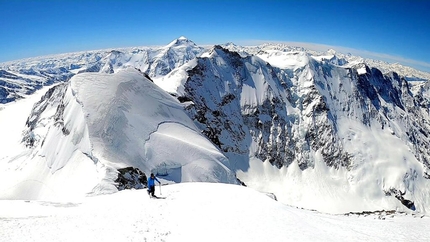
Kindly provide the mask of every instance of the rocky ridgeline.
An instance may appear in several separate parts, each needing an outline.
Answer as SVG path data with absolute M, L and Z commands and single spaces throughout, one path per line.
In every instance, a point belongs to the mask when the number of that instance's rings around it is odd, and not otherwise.
M 146 174 L 137 168 L 129 167 L 125 167 L 127 168 L 122 168 L 118 169 L 118 177 L 115 181 L 117 189 L 120 191 L 126 189 L 142 189 L 146 187 L 147 187 L 147 178 Z

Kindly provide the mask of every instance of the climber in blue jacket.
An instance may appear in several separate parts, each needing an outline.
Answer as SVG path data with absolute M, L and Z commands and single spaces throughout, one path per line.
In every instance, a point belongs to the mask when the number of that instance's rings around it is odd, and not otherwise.
M 155 189 L 155 181 L 156 181 L 160 184 L 161 184 L 159 180 L 157 179 L 153 173 L 151 173 L 150 178 L 149 176 L 147 184 L 148 188 L 148 194 L 153 197 L 157 197 L 154 195 Z

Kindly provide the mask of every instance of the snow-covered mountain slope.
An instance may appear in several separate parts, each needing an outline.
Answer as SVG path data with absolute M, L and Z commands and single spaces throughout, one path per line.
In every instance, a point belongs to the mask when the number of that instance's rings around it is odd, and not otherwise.
M 164 179 L 176 182 L 199 181 L 237 183 L 233 172 L 229 170 L 228 159 L 202 135 L 186 114 L 179 102 L 154 84 L 136 69 L 130 68 L 113 74 L 95 73 L 85 73 L 74 76 L 68 83 L 58 85 L 50 89 L 35 105 L 28 119 L 23 133 L 22 142 L 27 148 L 15 154 L 1 153 L 9 155 L 1 160 L 1 184 L 0 192 L 2 198 L 37 199 L 46 199 L 54 197 L 72 197 L 92 193 L 96 194 L 115 191 L 114 182 L 117 177 L 116 168 L 135 167 L 148 173 L 160 169 L 172 171 Z M 20 169 L 10 170 L 12 166 Z M 81 188 L 71 189 L 73 185 Z
M 195 43 L 189 40 L 184 37 L 180 37 L 169 44 L 165 47 L 159 50 L 156 54 L 152 59 L 148 68 L 142 71 L 147 71 L 150 77 L 155 78 L 167 75 L 169 73 L 175 68 L 181 66 L 185 64 L 189 61 L 202 54 L 205 49 L 196 45 Z
M 44 86 L 59 82 L 68 81 L 74 74 L 85 72 L 95 72 L 112 73 L 125 68 L 134 67 L 154 78 L 168 74 L 171 70 L 186 63 L 190 60 L 200 55 L 205 51 L 205 47 L 200 47 L 190 40 L 184 37 L 180 37 L 166 46 L 126 48 L 107 50 L 89 51 L 32 58 L 4 63 L 0 63 L 0 103 L 7 103 L 22 98 L 26 95 L 30 94 Z
M 174 86 L 179 100 L 192 101 L 186 109 L 203 133 L 230 158 L 240 179 L 251 187 L 276 193 L 280 200 L 288 204 L 330 212 L 400 208 L 410 200 L 416 202 L 413 208 L 422 211 L 429 211 L 429 167 L 426 135 L 429 131 L 427 109 L 416 105 L 416 98 L 412 94 L 406 81 L 393 72 L 385 76 L 378 70 L 359 64 L 349 67 L 335 65 L 328 61 L 318 59 L 304 52 L 290 52 L 274 57 L 263 55 L 270 64 L 255 56 L 242 56 L 216 45 L 210 52 L 167 75 L 161 85 Z M 316 203 L 314 198 L 326 199 L 331 203 Z
M 164 77 L 174 69 L 207 52 L 208 46 L 198 46 L 186 37 L 181 37 L 164 46 L 124 48 L 80 52 L 38 57 L 0 63 L 0 103 L 7 103 L 25 97 L 44 86 L 59 82 L 67 81 L 73 75 L 84 72 L 97 72 L 112 73 L 122 68 L 134 67 L 149 75 L 152 79 Z M 424 72 L 395 63 L 388 63 L 383 61 L 368 59 L 353 55 L 340 53 L 333 50 L 322 52 L 310 50 L 300 47 L 289 46 L 284 44 L 264 44 L 257 46 L 240 46 L 229 43 L 222 46 L 243 56 L 254 55 L 258 56 L 265 60 L 271 59 L 270 63 L 276 62 L 287 66 L 293 59 L 281 57 L 294 53 L 303 52 L 313 56 L 318 59 L 330 60 L 332 64 L 341 65 L 354 65 L 362 63 L 380 70 L 384 73 L 395 72 L 411 81 L 430 81 L 430 73 Z
M 410 215 L 395 213 L 389 211 L 372 214 L 329 215 L 290 207 L 277 202 L 265 195 L 244 187 L 222 184 L 192 183 L 162 186 L 161 192 L 165 199 L 150 199 L 144 190 L 131 190 L 64 203 L 40 201 L 0 201 L 0 229 L 1 240 L 12 242 L 21 241 L 126 241 L 290 241 L 424 241 L 430 236 L 430 225 L 428 217 L 416 214 Z M 157 186 L 157 196 L 160 192 Z
M 205 49 L 182 37 L 163 47 L 150 47 L 108 51 L 97 51 L 60 57 L 3 64 L 1 68 L 19 77 L 14 79 L 7 73 L 8 80 L 21 80 L 21 70 L 33 70 L 37 79 L 42 68 L 60 69 L 73 78 L 50 89 L 26 116 L 16 117 L 12 109 L 27 100 L 0 105 L 0 128 L 15 142 L 1 141 L 8 149 L 0 155 L 0 192 L 3 198 L 73 197 L 89 193 L 103 193 L 117 191 L 113 185 L 119 168 L 130 166 L 149 172 L 167 175 L 166 180 L 176 182 L 189 181 L 236 182 L 235 174 L 245 184 L 258 190 L 275 193 L 280 201 L 290 205 L 334 213 L 369 210 L 415 210 L 425 213 L 430 212 L 429 114 L 430 106 L 428 81 L 410 85 L 406 78 L 393 72 L 385 73 L 360 61 L 350 61 L 331 50 L 323 54 L 299 48 L 274 45 L 240 48 L 232 44 Z M 25 127 L 16 128 L 10 119 L 18 120 L 29 117 Z M 79 192 L 67 193 L 67 187 L 80 186 Z M 20 93 L 9 87 L 4 97 Z M 89 180 L 77 174 L 85 171 Z M 81 64 L 72 64 L 74 59 L 79 59 Z
M 336 52 L 336 50 L 330 49 L 325 52 L 312 50 L 301 47 L 291 46 L 284 44 L 268 43 L 257 46 L 240 46 L 233 43 L 229 43 L 222 45 L 225 48 L 239 53 L 243 56 L 252 55 L 264 56 L 269 55 L 281 56 L 286 53 L 293 52 L 304 52 L 320 60 L 324 59 L 334 64 L 342 66 L 345 65 L 353 65 L 361 63 L 365 64 L 370 67 L 376 68 L 385 74 L 391 72 L 395 72 L 404 77 L 409 81 L 426 81 L 430 80 L 430 73 L 422 71 L 396 63 L 390 63 L 385 61 L 366 58 L 355 56 L 349 53 L 344 53 Z

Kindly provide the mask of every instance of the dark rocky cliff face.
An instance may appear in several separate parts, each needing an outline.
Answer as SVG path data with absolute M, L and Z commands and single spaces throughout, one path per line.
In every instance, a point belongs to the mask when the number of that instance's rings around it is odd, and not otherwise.
M 27 147 L 31 148 L 37 146 L 38 142 L 44 141 L 40 139 L 35 131 L 37 125 L 44 121 L 42 120 L 52 118 L 50 117 L 44 117 L 46 109 L 51 108 L 57 111 L 55 113 L 52 117 L 54 119 L 56 126 L 60 126 L 66 135 L 68 131 L 64 127 L 63 116 L 64 108 L 63 101 L 67 85 L 68 84 L 60 84 L 49 89 L 41 99 L 35 104 L 31 113 L 27 119 L 26 123 L 26 127 L 23 132 L 23 136 L 22 141 Z
M 146 174 L 137 168 L 129 167 L 125 167 L 127 168 L 122 168 L 118 169 L 118 177 L 115 181 L 116 185 L 115 185 L 119 191 L 126 189 L 142 189 L 146 187 L 147 187 L 147 178 Z
M 54 68 L 56 69 L 38 70 L 33 70 L 21 69 L 18 71 L 19 75 L 0 69 L 0 103 L 8 103 L 22 98 L 26 95 L 30 95 L 44 86 L 48 86 L 57 83 L 66 81 L 75 74 L 70 72 L 64 68 Z
M 192 104 L 187 107 L 189 115 L 201 129 L 203 133 L 227 155 L 231 153 L 246 155 L 252 150 L 252 154 L 263 161 L 267 161 L 279 168 L 287 166 L 296 161 L 302 170 L 313 167 L 312 153 L 320 152 L 323 159 L 328 166 L 350 168 L 355 157 L 344 149 L 342 139 L 338 134 L 338 123 L 344 117 L 358 121 L 367 126 L 375 125 L 384 128 L 394 128 L 393 120 L 401 120 L 409 129 L 406 136 L 393 134 L 411 143 L 417 158 L 426 166 L 430 168 L 427 158 L 429 126 L 422 113 L 428 113 L 428 104 L 423 100 L 418 100 L 419 95 L 413 96 L 406 81 L 394 73 L 383 75 L 379 70 L 365 66 L 357 66 L 348 68 L 338 67 L 328 62 L 320 62 L 309 59 L 309 63 L 295 70 L 284 70 L 273 67 L 256 57 L 242 57 L 217 45 L 212 51 L 209 57 L 199 58 L 196 66 L 188 72 L 188 78 L 185 84 L 185 94 L 180 100 L 191 100 Z M 358 74 L 358 68 L 365 68 L 365 73 Z M 254 101 L 245 101 L 251 97 Z M 423 105 L 414 105 L 419 101 Z M 257 90 L 250 95 L 250 90 Z
M 402 95 L 402 99 L 405 103 L 405 114 L 399 117 L 407 123 L 407 130 L 406 134 L 410 143 L 411 149 L 414 153 L 417 159 L 422 162 L 427 169 L 425 173 L 425 178 L 430 179 L 430 139 L 429 140 L 430 132 L 430 100 L 428 97 L 428 93 L 430 89 L 429 83 L 427 83 L 414 94 L 411 93 L 407 82 L 403 82 L 402 87 L 403 91 Z
M 212 57 L 199 59 L 196 67 L 188 72 L 189 78 L 185 85 L 186 98 L 193 101 L 193 105 L 188 107 L 189 116 L 201 127 L 203 133 L 225 153 L 232 152 L 238 154 L 247 155 L 252 144 L 257 144 L 253 155 L 264 161 L 268 161 L 279 168 L 290 165 L 293 161 L 297 161 L 302 170 L 314 165 L 308 154 L 313 150 L 322 149 L 322 153 L 329 165 L 338 166 L 347 166 L 349 162 L 348 154 L 342 152 L 341 145 L 337 143 L 332 120 L 323 96 L 320 95 L 314 85 L 308 87 L 307 95 L 301 95 L 295 92 L 297 81 L 302 72 L 290 73 L 273 67 L 256 57 L 241 58 L 238 54 L 216 46 L 212 52 Z M 248 88 L 258 88 L 255 93 L 251 94 L 251 99 L 258 99 L 258 101 L 248 103 L 242 100 L 249 98 Z M 300 131 L 304 118 L 310 121 L 311 125 Z M 289 106 L 293 109 L 299 109 L 299 113 L 286 110 Z

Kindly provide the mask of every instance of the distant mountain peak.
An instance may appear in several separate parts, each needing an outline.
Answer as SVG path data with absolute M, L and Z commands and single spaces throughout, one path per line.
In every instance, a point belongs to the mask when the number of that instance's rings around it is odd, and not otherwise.
M 232 59 L 236 59 L 236 60 L 241 58 L 240 54 L 234 51 L 232 51 L 220 45 L 215 45 L 208 53 L 208 57 L 215 58 L 223 58 Z
M 327 49 L 327 53 L 332 55 L 336 55 L 337 52 L 333 49 L 329 49 L 328 51 Z
M 183 36 L 180 37 L 174 40 L 166 46 L 171 47 L 187 45 L 196 46 L 196 44 L 194 42 Z
M 230 47 L 240 47 L 240 46 L 232 42 L 228 42 L 224 44 L 221 46 Z

